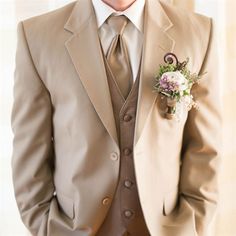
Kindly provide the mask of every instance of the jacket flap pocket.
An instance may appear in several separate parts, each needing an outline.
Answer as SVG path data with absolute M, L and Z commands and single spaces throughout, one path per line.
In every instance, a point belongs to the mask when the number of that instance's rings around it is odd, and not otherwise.
M 75 214 L 74 211 L 74 203 L 73 199 L 70 198 L 59 192 L 57 192 L 56 195 L 58 202 L 60 210 L 67 216 L 72 219 L 74 219 Z

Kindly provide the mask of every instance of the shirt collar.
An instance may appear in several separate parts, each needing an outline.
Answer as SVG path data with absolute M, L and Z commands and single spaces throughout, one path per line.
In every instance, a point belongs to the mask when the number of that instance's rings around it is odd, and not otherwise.
M 135 25 L 138 30 L 142 32 L 143 20 L 143 11 L 145 3 L 145 0 L 136 0 L 130 7 L 123 11 L 117 11 L 105 3 L 101 0 L 92 0 L 93 5 L 95 12 L 96 15 L 98 28 L 100 28 L 102 25 L 111 14 L 118 15 L 124 15 Z

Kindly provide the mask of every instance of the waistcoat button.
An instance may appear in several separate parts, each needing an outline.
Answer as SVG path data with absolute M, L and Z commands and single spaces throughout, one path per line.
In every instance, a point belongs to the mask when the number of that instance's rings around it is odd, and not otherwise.
M 124 213 L 124 214 L 126 218 L 130 218 L 133 214 L 133 212 L 129 210 L 125 210 Z
M 123 120 L 127 122 L 131 120 L 132 118 L 132 116 L 127 114 L 125 116 L 124 114 Z
M 130 188 L 132 186 L 132 182 L 129 180 L 125 180 L 124 183 L 125 187 Z
M 131 150 L 130 148 L 124 148 L 124 150 L 123 151 L 125 155 L 130 155 L 132 151 Z

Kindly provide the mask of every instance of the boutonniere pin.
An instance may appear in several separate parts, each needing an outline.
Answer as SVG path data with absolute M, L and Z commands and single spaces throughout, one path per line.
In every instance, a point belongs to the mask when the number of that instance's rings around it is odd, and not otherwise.
M 193 84 L 197 83 L 200 78 L 200 76 L 196 74 L 192 74 L 187 67 L 188 61 L 189 63 L 189 58 L 182 62 L 179 62 L 177 56 L 172 53 L 167 53 L 164 57 L 165 64 L 160 65 L 159 71 L 155 77 L 155 81 L 154 90 L 162 95 L 162 99 L 166 98 L 167 105 L 166 112 L 166 118 L 169 119 L 175 118 L 180 119 L 181 108 L 180 104 L 184 104 L 188 111 L 193 107 L 198 108 L 197 103 L 193 100 L 193 96 L 191 94 L 191 89 Z

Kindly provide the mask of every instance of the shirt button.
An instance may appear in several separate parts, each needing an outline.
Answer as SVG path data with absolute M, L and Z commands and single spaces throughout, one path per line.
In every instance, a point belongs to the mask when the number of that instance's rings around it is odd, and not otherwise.
M 133 214 L 133 212 L 129 210 L 125 210 L 124 213 L 124 214 L 126 218 L 130 218 Z
M 130 188 L 132 186 L 132 182 L 129 180 L 125 180 L 124 182 L 124 186 L 128 188 Z
M 132 116 L 127 114 L 125 116 L 124 114 L 123 120 L 127 122 L 131 120 L 132 118 Z
M 112 152 L 110 156 L 111 160 L 115 161 L 118 160 L 118 154 L 116 152 Z
M 108 205 L 110 202 L 110 198 L 109 197 L 105 197 L 102 201 L 103 206 L 104 205 Z
M 124 148 L 123 153 L 124 151 L 124 155 L 130 155 L 132 151 L 131 150 L 130 148 Z

